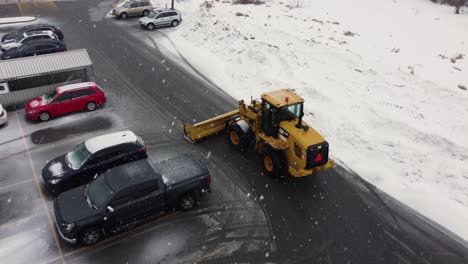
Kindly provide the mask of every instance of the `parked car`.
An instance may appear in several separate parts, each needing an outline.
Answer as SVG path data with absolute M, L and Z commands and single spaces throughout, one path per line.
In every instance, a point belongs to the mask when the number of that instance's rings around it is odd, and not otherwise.
M 153 12 L 152 12 L 147 16 L 139 19 L 139 24 L 144 27 L 145 27 L 150 30 L 152 30 L 160 26 L 169 26 L 169 25 L 174 27 L 178 25 L 182 20 L 181 13 L 178 11 L 174 9 L 164 9 L 160 10 L 157 10 Z
M 116 132 L 103 135 L 89 139 L 75 147 L 72 151 L 55 158 L 48 162 L 42 171 L 42 175 L 46 189 L 52 194 L 56 195 L 64 191 L 89 183 L 97 173 L 99 174 L 109 169 L 131 161 L 147 158 L 147 152 L 145 144 L 143 140 L 132 132 L 128 131 Z
M 7 116 L 7 111 L 3 108 L 1 104 L 0 105 L 0 125 L 2 125 L 6 123 L 8 121 Z
M 15 39 L 19 36 L 23 35 L 23 33 L 35 31 L 51 31 L 55 34 L 55 36 L 56 34 L 61 41 L 64 37 L 63 33 L 60 28 L 55 26 L 56 25 L 48 24 L 35 24 L 33 25 L 29 25 L 15 31 L 10 32 L 2 36 L 1 41 L 1 43 Z
M 1 54 L 0 59 L 4 60 L 9 59 L 46 54 L 58 52 L 67 51 L 66 44 L 61 41 L 57 39 L 40 39 L 42 40 L 29 41 L 18 47 L 7 50 Z
M 105 172 L 97 177 L 89 184 L 70 190 L 59 195 L 54 201 L 54 208 L 57 229 L 62 239 L 70 243 L 80 242 L 87 245 L 95 244 L 104 235 L 129 229 L 151 216 L 160 214 L 160 212 L 177 209 L 188 210 L 194 208 L 198 199 L 211 190 L 211 178 L 208 170 L 196 156 L 189 154 L 173 158 L 161 163 L 157 164 L 148 159 L 125 164 Z
M 81 82 L 83 83 L 78 83 L 61 86 L 53 90 L 47 94 L 36 98 L 28 102 L 25 107 L 26 113 L 26 118 L 33 120 L 47 121 L 54 117 L 70 113 L 84 110 L 93 111 L 106 103 L 106 98 L 103 90 L 94 82 Z
M 146 16 L 150 14 L 150 13 L 153 9 L 153 7 L 150 1 L 146 0 L 143 0 L 139 1 L 126 1 L 122 4 L 117 4 L 112 10 L 110 14 L 120 18 L 125 19 L 129 16 Z
M 32 31 L 30 32 L 26 32 L 21 35 L 18 36 L 14 39 L 6 41 L 1 44 L 1 50 L 3 51 L 18 47 L 30 41 L 38 40 L 43 39 L 58 39 L 58 36 L 56 35 L 51 31 Z

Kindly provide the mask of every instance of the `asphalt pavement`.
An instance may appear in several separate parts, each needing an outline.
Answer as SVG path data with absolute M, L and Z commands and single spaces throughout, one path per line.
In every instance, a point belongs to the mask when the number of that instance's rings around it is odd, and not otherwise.
M 148 32 L 139 27 L 135 18 L 122 21 L 107 16 L 112 1 L 84 1 L 51 2 L 9 6 L 0 12 L 37 16 L 40 22 L 52 22 L 63 29 L 68 49 L 86 48 L 92 59 L 97 82 L 104 86 L 108 99 L 107 106 L 92 113 L 77 113 L 54 119 L 46 123 L 35 123 L 24 120 L 24 110 L 10 111 L 8 124 L 0 129 L 0 258 L 10 263 L 468 263 L 468 251 L 466 242 L 370 185 L 353 172 L 339 166 L 308 178 L 273 180 L 262 174 L 260 158 L 253 153 L 239 153 L 229 148 L 226 140 L 221 134 L 195 145 L 183 140 L 181 120 L 194 123 L 236 108 L 236 101 L 223 91 L 159 49 L 157 39 L 163 37 L 159 31 Z M 129 128 L 143 138 L 148 145 L 151 158 L 158 161 L 187 152 L 195 152 L 204 157 L 213 178 L 213 193 L 200 202 L 195 211 L 170 213 L 155 218 L 124 233 L 113 236 L 91 247 L 71 246 L 59 240 L 54 228 L 54 217 L 51 204 L 52 199 L 43 188 L 39 172 L 47 161 L 70 150 L 75 145 L 93 136 Z M 15 27 L 0 28 L 3 33 Z M 177 30 L 177 28 L 165 28 L 160 31 Z

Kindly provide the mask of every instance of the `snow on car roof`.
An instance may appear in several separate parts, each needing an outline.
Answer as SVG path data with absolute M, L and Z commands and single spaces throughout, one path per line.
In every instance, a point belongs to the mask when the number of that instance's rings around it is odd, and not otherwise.
M 61 93 L 76 89 L 93 86 L 95 86 L 97 85 L 93 82 L 80 82 L 82 83 L 78 83 L 61 86 L 56 88 L 56 91 L 59 93 Z
M 85 141 L 85 146 L 90 153 L 93 154 L 101 150 L 117 145 L 128 143 L 137 142 L 137 136 L 131 131 L 127 130 L 127 131 L 116 132 L 99 136 Z

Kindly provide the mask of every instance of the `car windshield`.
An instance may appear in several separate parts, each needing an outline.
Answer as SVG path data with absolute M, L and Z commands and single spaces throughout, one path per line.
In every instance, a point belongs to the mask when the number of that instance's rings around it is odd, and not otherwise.
M 122 6 L 125 8 L 129 8 L 130 6 L 130 2 L 125 2 Z
M 66 160 L 69 167 L 75 170 L 76 170 L 82 167 L 84 163 L 88 160 L 91 155 L 91 154 L 87 149 L 84 143 L 82 143 L 79 145 L 73 150 L 66 155 Z
M 45 104 L 49 104 L 57 95 L 57 93 L 55 89 L 53 90 L 48 93 L 44 95 L 43 95 L 42 99 Z M 23 45 L 19 48 L 24 49 L 26 45 Z
M 152 12 L 147 16 L 152 19 L 156 17 L 160 12 L 156 11 L 157 12 Z
M 280 121 L 289 120 L 294 120 L 294 119 L 299 117 L 302 112 L 302 110 L 303 104 L 301 103 L 297 104 L 292 105 L 283 107 L 279 109 L 280 119 Z
M 92 206 L 96 208 L 102 208 L 105 204 L 110 198 L 114 192 L 113 191 L 108 184 L 105 179 L 104 175 L 99 175 L 95 180 L 88 184 L 85 190 L 85 194 L 88 202 Z

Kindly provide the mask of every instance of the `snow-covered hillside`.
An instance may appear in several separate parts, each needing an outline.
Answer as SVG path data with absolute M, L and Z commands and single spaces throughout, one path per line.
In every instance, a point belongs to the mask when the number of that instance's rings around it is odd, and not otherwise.
M 238 99 L 248 99 L 265 91 L 283 88 L 293 88 L 306 99 L 306 121 L 323 134 L 330 144 L 332 157 L 354 170 L 364 178 L 398 199 L 468 240 L 468 9 L 456 16 L 452 7 L 437 5 L 427 0 L 356 0 L 352 1 L 332 0 L 271 0 L 262 5 L 234 5 L 229 1 L 208 1 L 210 8 L 201 0 L 178 1 L 176 7 L 182 12 L 184 21 L 177 29 L 166 31 L 184 57 L 214 82 Z

